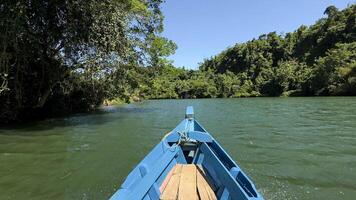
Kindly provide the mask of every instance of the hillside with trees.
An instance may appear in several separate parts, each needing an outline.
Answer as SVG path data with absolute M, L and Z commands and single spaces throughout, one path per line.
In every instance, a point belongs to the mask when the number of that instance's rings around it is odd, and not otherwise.
M 257 38 L 247 42 L 238 44 L 228 48 L 219 54 L 203 61 L 200 66 L 198 71 L 185 71 L 166 66 L 161 75 L 153 81 L 163 83 L 153 88 L 155 92 L 151 94 L 150 98 L 196 98 L 229 97 L 274 96 L 309 96 L 356 95 L 356 5 L 351 5 L 340 12 L 335 6 L 328 7 L 324 13 L 326 17 L 320 19 L 312 26 L 301 26 L 294 32 L 283 34 L 278 34 L 274 32 L 262 35 Z M 163 86 L 161 90 L 158 89 Z
M 214 73 L 223 74 L 232 72 L 237 76 L 240 81 L 240 88 L 249 90 L 249 94 L 253 96 L 308 95 L 356 95 L 356 6 L 352 5 L 340 12 L 335 6 L 328 7 L 324 13 L 327 17 L 322 18 L 310 27 L 304 26 L 299 27 L 296 31 L 283 35 L 279 35 L 274 32 L 262 35 L 257 39 L 252 40 L 242 44 L 238 44 L 203 62 L 199 70 L 206 71 L 212 70 Z
M 237 44 L 210 58 L 204 60 L 200 65 L 198 70 L 187 70 L 183 68 L 176 68 L 167 57 L 175 52 L 177 45 L 172 41 L 159 35 L 163 30 L 163 15 L 160 8 L 162 0 L 139 0 L 119 1 L 111 0 L 97 1 L 93 0 L 57 1 L 17 1 L 7 0 L 0 3 L 1 30 L 0 51 L 0 121 L 4 123 L 15 121 L 90 110 L 102 104 L 104 100 L 109 101 L 117 99 L 126 102 L 141 99 L 212 98 L 270 96 L 356 95 L 356 5 L 351 5 L 340 11 L 334 5 L 325 9 L 325 16 L 310 26 L 301 26 L 294 32 L 283 34 L 272 33 L 264 34 L 253 40 Z

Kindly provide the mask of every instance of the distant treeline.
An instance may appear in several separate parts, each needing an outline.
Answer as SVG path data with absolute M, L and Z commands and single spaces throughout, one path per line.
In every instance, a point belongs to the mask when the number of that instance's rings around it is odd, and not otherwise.
M 336 7 L 331 6 L 326 9 L 324 13 L 328 17 L 319 19 L 314 25 L 309 27 L 303 26 L 299 27 L 296 31 L 282 35 L 278 35 L 274 32 L 260 36 L 259 38 L 242 44 L 238 44 L 232 47 L 227 49 L 218 55 L 204 61 L 200 67 L 201 71 L 207 71 L 211 70 L 215 73 L 225 74 L 231 72 L 236 74 L 237 89 L 236 93 L 226 95 L 238 95 L 242 93 L 253 95 L 271 96 L 290 95 L 356 95 L 356 6 L 353 5 L 339 12 Z M 242 92 L 237 88 L 243 88 Z
M 356 5 L 352 5 L 341 11 L 332 5 L 325 10 L 326 17 L 319 20 L 310 27 L 302 26 L 294 32 L 280 35 L 273 32 L 247 42 L 235 45 L 215 56 L 205 60 L 201 63 L 198 70 L 189 70 L 174 67 L 167 57 L 175 52 L 177 46 L 170 40 L 159 35 L 163 30 L 163 16 L 160 9 L 162 0 L 130 0 L 126 1 L 106 0 L 101 1 L 91 0 L 58 1 L 25 1 L 5 0 L 0 3 L 0 70 L 0 123 L 4 123 L 94 109 L 105 100 L 119 99 L 127 102 L 140 99 L 197 98 L 268 96 L 343 95 L 356 95 Z
M 356 5 L 351 5 L 340 12 L 335 6 L 328 7 L 324 13 L 326 17 L 319 20 L 312 26 L 302 26 L 293 32 L 279 35 L 274 32 L 261 35 L 258 39 L 254 39 L 245 43 L 238 44 L 225 50 L 217 55 L 205 60 L 201 64 L 198 71 L 187 71 L 167 66 L 161 69 L 159 74 L 150 83 L 150 90 L 146 93 L 149 98 L 195 98 L 228 97 L 271 96 L 309 96 L 320 95 L 324 96 L 333 95 L 356 95 Z

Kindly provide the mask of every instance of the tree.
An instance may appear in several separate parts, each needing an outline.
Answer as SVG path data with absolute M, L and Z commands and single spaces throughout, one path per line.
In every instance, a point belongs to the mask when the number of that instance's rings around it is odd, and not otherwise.
M 244 43 L 237 44 L 208 59 L 201 63 L 199 69 L 205 71 L 211 70 L 218 74 L 217 85 L 223 97 L 228 95 L 225 86 L 230 84 L 222 84 L 222 79 L 226 79 L 226 75 L 229 71 L 235 74 L 240 80 L 241 84 L 236 96 L 246 96 L 250 93 L 267 96 L 293 95 L 346 94 L 353 94 L 353 63 L 347 63 L 347 59 L 354 59 L 345 55 L 346 52 L 351 53 L 353 48 L 337 46 L 340 44 L 351 44 L 356 41 L 356 5 L 351 5 L 340 12 L 335 6 L 329 6 L 325 11 L 327 17 L 319 19 L 314 25 L 308 26 L 301 26 L 296 31 L 283 35 L 279 35 L 275 32 L 260 35 L 258 38 Z M 336 51 L 340 54 L 332 53 L 336 49 L 340 50 Z M 341 62 L 333 64 L 337 60 Z
M 338 13 L 338 9 L 334 6 L 329 6 L 329 8 L 328 6 L 324 12 L 324 14 L 328 15 L 328 17 L 332 17 L 336 15 Z
M 79 100 L 83 101 L 81 109 L 85 109 L 96 106 L 105 96 L 104 85 L 119 66 L 141 62 L 147 53 L 147 41 L 162 31 L 162 16 L 159 6 L 162 0 L 132 0 L 126 1 L 108 0 L 98 1 L 94 0 L 54 1 L 21 1 L 5 0 L 0 3 L 0 15 L 1 21 L 0 25 L 1 37 L 0 43 L 1 51 L 0 58 L 1 68 L 0 75 L 1 79 L 0 98 L 1 102 L 0 109 L 0 121 L 9 121 L 20 118 L 24 118 L 28 114 L 37 114 L 43 112 L 50 112 L 53 106 L 63 106 L 61 110 L 72 110 L 72 103 Z
M 177 49 L 177 45 L 174 42 L 163 37 L 151 36 L 154 37 L 149 39 L 150 41 L 148 49 L 149 62 L 149 66 L 152 66 L 161 67 L 168 64 L 168 61 L 164 58 L 172 54 L 174 54 L 176 49 Z
M 329 50 L 326 56 L 318 59 L 315 66 L 314 74 L 312 78 L 312 90 L 318 95 L 356 95 L 356 42 L 348 44 L 337 44 L 335 48 Z
M 216 86 L 219 92 L 219 96 L 224 98 L 233 96 L 239 89 L 241 82 L 237 77 L 236 75 L 229 71 L 225 72 L 227 73 L 222 74 L 218 74 L 216 78 Z

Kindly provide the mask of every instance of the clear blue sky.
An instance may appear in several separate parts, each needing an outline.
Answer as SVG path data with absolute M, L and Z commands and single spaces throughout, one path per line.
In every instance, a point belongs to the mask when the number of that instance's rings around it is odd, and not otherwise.
M 191 69 L 197 69 L 199 62 L 224 50 L 226 47 L 253 39 L 264 33 L 275 31 L 280 33 L 293 31 L 303 24 L 310 25 L 323 16 L 324 9 L 330 5 L 334 5 L 340 9 L 346 8 L 347 4 L 355 3 L 355 0 L 166 0 L 162 7 L 163 12 L 165 16 L 164 23 L 165 29 L 162 35 L 174 41 L 178 46 L 176 54 L 170 57 L 174 62 L 175 66 L 180 67 L 184 66 Z

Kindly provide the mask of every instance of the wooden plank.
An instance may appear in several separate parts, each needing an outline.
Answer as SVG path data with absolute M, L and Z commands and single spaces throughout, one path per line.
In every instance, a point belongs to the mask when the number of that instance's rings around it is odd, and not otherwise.
M 204 181 L 202 176 L 201 175 L 199 171 L 197 171 L 197 185 L 199 196 L 201 200 L 210 200 L 209 194 L 205 187 Z
M 170 180 L 170 179 L 172 176 L 174 171 L 177 166 L 178 165 L 174 165 L 173 167 L 169 172 L 162 183 L 159 189 L 161 194 L 162 194 Z
M 181 174 L 182 166 L 181 164 L 177 164 L 176 166 L 175 164 L 174 170 L 171 177 L 170 178 L 168 183 L 160 197 L 161 200 L 175 200 L 177 199 L 179 186 L 180 178 Z
M 217 200 L 217 198 L 215 194 L 211 189 L 210 186 L 206 186 L 205 188 L 208 192 L 210 200 Z
M 196 185 L 196 175 L 197 169 L 196 171 L 196 166 L 192 164 L 187 164 L 189 165 L 183 165 L 181 174 L 178 194 L 178 200 L 198 200 L 197 188 Z
M 199 193 L 201 200 L 206 200 L 204 199 L 211 200 L 217 200 L 217 198 L 214 192 L 203 175 L 199 169 L 197 169 L 197 185 Z
M 204 178 L 205 180 L 212 190 L 212 191 L 216 191 L 216 187 L 214 183 L 211 178 L 210 179 L 201 165 L 197 165 L 197 171 L 199 171 Z
M 217 199 L 216 195 L 214 191 L 215 189 L 214 184 L 211 179 L 208 178 L 206 173 L 205 172 L 203 168 L 203 166 L 199 165 L 197 165 L 197 173 L 200 173 L 204 179 L 205 183 L 204 183 L 206 187 L 209 187 L 208 190 L 209 195 L 210 193 L 211 199 Z

